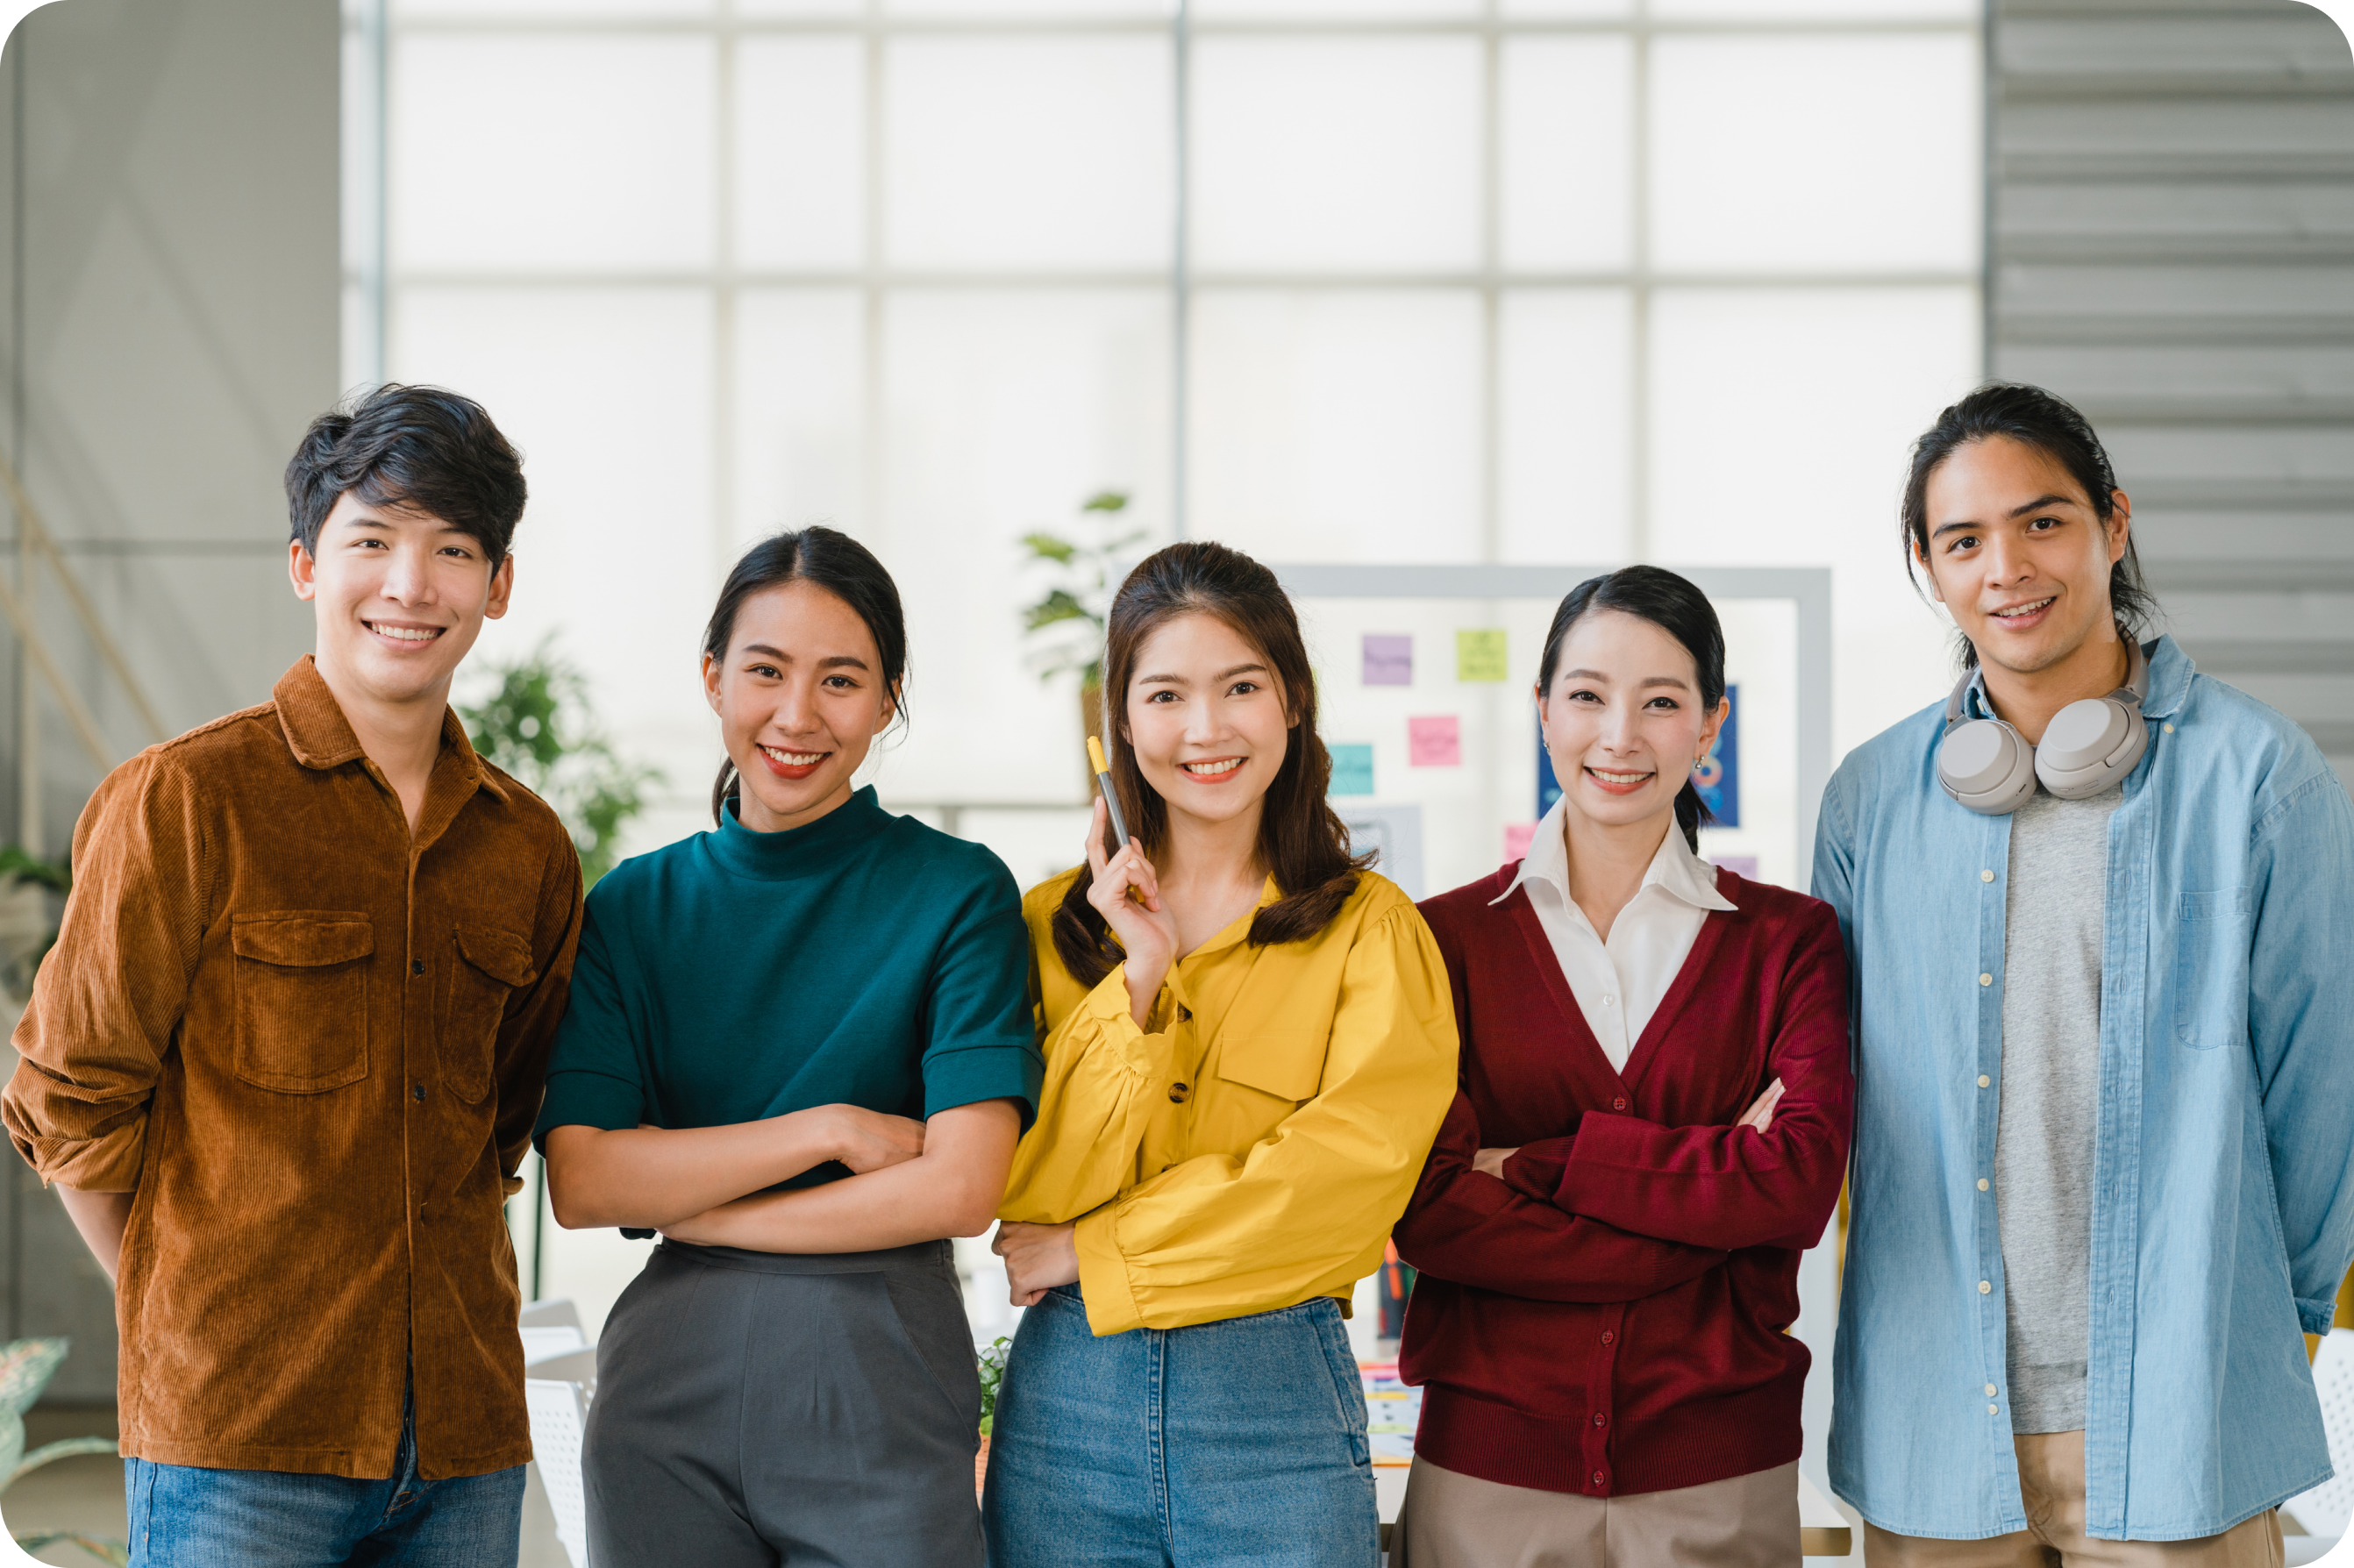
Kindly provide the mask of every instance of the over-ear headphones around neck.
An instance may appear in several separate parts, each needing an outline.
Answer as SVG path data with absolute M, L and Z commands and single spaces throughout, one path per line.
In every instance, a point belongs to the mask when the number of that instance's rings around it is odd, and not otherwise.
M 2083 699 L 2064 706 L 2050 722 L 2039 745 L 2031 746 L 2014 726 L 1999 719 L 1966 716 L 1966 698 L 1975 673 L 1966 673 L 1951 692 L 1946 709 L 1946 729 L 1936 760 L 1937 780 L 1948 795 L 1974 811 L 1995 816 L 2012 812 L 2032 797 L 2038 779 L 2052 795 L 2063 799 L 2084 799 L 2103 792 L 2128 774 L 2146 752 L 2149 736 L 2140 710 L 2148 690 L 2147 660 L 2140 644 L 2129 638 L 2127 683 L 2104 697 Z

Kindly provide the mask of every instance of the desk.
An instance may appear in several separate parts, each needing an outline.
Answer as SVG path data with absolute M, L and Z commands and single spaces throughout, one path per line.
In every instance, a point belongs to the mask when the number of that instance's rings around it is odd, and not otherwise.
M 1845 1557 L 1852 1551 L 1852 1534 L 1849 1523 L 1833 1503 L 1801 1473 L 1798 1485 L 1801 1553 L 1805 1556 Z M 1382 1548 L 1388 1551 L 1391 1527 L 1403 1502 L 1409 1468 L 1404 1466 L 1376 1466 L 1375 1470 L 1377 1503 L 1382 1522 Z

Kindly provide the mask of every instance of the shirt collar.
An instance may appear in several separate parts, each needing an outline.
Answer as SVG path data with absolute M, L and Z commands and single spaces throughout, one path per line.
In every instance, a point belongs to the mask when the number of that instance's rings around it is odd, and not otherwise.
M 292 752 L 302 767 L 323 771 L 364 758 L 364 748 L 310 653 L 305 653 L 281 678 L 272 690 L 273 704 Z M 440 727 L 444 754 L 453 753 L 461 776 L 503 802 L 508 796 L 494 769 L 480 759 L 455 713 L 445 705 Z M 445 754 L 444 766 L 452 759 Z
M 1694 853 L 1680 826 L 1671 826 L 1648 867 L 1636 895 L 1655 885 L 1681 900 L 1702 910 L 1733 911 L 1737 908 L 1718 891 L 1716 868 Z M 1537 877 L 1550 883 L 1566 905 L 1569 901 L 1566 844 L 1562 824 L 1566 800 L 1558 799 L 1538 824 L 1520 868 L 1510 885 L 1490 904 L 1500 904 L 1527 881 Z
M 2142 644 L 2147 666 L 2148 691 L 2140 709 L 2145 719 L 2161 719 L 2176 715 L 2186 698 L 2191 676 L 2196 673 L 2194 663 L 2168 634 Z M 1964 698 L 1964 715 L 1974 718 L 1995 717 L 1985 694 L 1983 665 L 1975 670 Z

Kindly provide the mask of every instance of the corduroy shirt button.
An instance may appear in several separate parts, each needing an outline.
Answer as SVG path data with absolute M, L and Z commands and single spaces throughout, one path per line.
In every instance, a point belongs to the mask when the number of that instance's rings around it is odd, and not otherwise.
M 422 976 L 425 972 L 425 964 L 421 959 L 412 959 L 412 975 Z
M 420 1102 L 426 1098 L 426 1087 L 420 1081 L 413 1085 L 413 1098 Z

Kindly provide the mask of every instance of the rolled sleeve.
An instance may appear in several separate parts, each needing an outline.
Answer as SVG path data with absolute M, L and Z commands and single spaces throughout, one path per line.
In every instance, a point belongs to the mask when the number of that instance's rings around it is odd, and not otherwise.
M 83 811 L 73 841 L 76 880 L 56 944 L 44 960 L 13 1041 L 21 1059 L 0 1101 L 0 1115 L 16 1149 L 44 1181 L 86 1191 L 127 1192 L 137 1188 L 143 1164 L 148 1106 L 183 1012 L 201 945 L 204 906 L 208 895 L 196 793 L 184 776 L 144 753 L 110 774 Z

